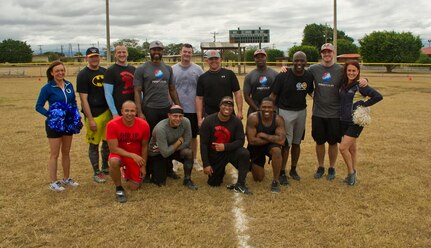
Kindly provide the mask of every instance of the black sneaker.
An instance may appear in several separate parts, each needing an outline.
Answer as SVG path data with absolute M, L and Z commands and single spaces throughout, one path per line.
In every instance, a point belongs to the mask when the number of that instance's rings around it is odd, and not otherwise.
M 117 190 L 115 194 L 116 194 L 116 198 L 119 203 L 123 203 L 127 202 L 127 198 L 124 190 Z
M 320 179 L 323 175 L 325 171 L 324 167 L 319 166 L 315 174 L 314 173 L 314 178 L 316 179 Z
M 102 168 L 101 172 L 105 175 L 109 175 L 110 171 L 109 172 L 109 168 Z
M 244 184 L 237 183 L 234 188 L 233 190 L 236 192 L 248 195 L 252 195 L 252 192 L 250 191 L 249 190 Z
M 275 180 L 273 180 L 271 186 L 271 192 L 274 193 L 280 193 L 280 191 L 281 191 L 279 182 Z
M 192 190 L 197 190 L 198 188 L 192 181 L 191 179 L 184 179 L 183 184 L 185 186 Z
M 284 186 L 288 186 L 289 182 L 288 184 L 288 180 L 286 174 L 281 174 L 279 178 L 279 183 Z
M 356 181 L 356 174 L 355 172 L 353 173 L 348 175 L 346 179 L 345 180 L 346 183 L 351 186 L 355 185 Z
M 143 180 L 143 183 L 151 183 L 151 181 L 152 183 L 151 178 L 149 174 L 146 174 Z
M 229 190 L 233 190 L 234 189 L 236 184 L 229 184 L 225 186 L 227 187 L 226 188 Z
M 297 173 L 296 170 L 290 170 L 289 174 L 291 178 L 295 180 L 300 181 L 301 178 L 300 177 Z
M 177 180 L 181 178 L 181 177 L 177 175 L 173 170 L 172 172 L 168 174 L 168 177 L 173 178 L 171 179 Z
M 335 179 L 336 175 L 335 168 L 331 167 L 328 169 L 327 181 L 328 180 L 330 180 L 331 181 Z

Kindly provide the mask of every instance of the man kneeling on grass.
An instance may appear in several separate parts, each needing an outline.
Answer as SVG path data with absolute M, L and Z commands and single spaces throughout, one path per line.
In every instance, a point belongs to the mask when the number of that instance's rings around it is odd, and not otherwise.
M 280 193 L 280 186 L 279 179 L 282 161 L 282 147 L 285 143 L 286 137 L 283 118 L 275 113 L 275 107 L 273 101 L 268 97 L 264 97 L 261 103 L 259 111 L 250 114 L 247 120 L 246 130 L 248 142 L 248 149 L 250 153 L 252 175 L 255 181 L 263 181 L 265 174 L 264 167 L 266 159 L 265 156 L 267 156 L 272 160 L 273 176 L 273 180 L 271 186 L 271 192 L 276 193 Z
M 123 175 L 128 182 L 128 184 L 131 190 L 135 190 L 139 188 L 146 173 L 146 162 L 147 158 L 148 142 L 150 135 L 150 129 L 148 123 L 144 120 L 136 117 L 137 109 L 135 103 L 132 101 L 127 101 L 123 103 L 121 110 L 122 116 L 111 120 L 107 125 L 107 132 L 106 136 L 110 151 L 109 160 L 111 177 L 116 187 L 116 197 L 118 202 L 125 203 L 127 199 L 124 188 L 122 187 L 120 167 L 122 167 L 123 171 Z
M 167 176 L 171 169 L 170 165 L 174 159 L 183 163 L 184 165 L 184 178 L 183 185 L 192 190 L 197 190 L 197 186 L 191 181 L 191 174 L 193 166 L 193 157 L 191 145 L 192 134 L 190 120 L 184 117 L 184 113 L 182 107 L 178 105 L 175 105 L 170 108 L 167 118 L 159 122 L 154 128 L 150 142 L 149 160 L 150 171 L 152 171 L 152 176 L 151 181 L 159 186 L 165 185 Z
M 200 129 L 200 143 L 201 155 L 204 168 L 204 173 L 208 175 L 208 179 L 207 183 L 211 186 L 219 186 L 222 184 L 226 165 L 230 162 L 238 171 L 238 183 L 227 185 L 227 188 L 245 194 L 252 194 L 245 185 L 246 177 L 249 170 L 249 151 L 243 147 L 245 139 L 243 125 L 240 119 L 233 114 L 234 103 L 232 97 L 226 96 L 221 99 L 219 106 L 220 108 L 219 112 L 211 114 L 205 118 Z

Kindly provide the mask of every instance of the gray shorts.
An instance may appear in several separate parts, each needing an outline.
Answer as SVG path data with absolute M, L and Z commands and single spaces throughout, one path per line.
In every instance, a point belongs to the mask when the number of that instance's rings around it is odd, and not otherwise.
M 285 122 L 286 137 L 289 145 L 290 146 L 293 144 L 299 145 L 304 138 L 305 131 L 306 117 L 306 109 L 298 111 L 293 111 L 281 109 L 279 109 L 279 115 L 283 117 Z

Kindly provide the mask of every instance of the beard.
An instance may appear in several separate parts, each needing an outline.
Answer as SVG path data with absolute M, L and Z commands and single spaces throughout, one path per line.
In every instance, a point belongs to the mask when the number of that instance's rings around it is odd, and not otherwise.
M 162 58 L 162 54 L 150 54 L 151 61 L 160 61 Z

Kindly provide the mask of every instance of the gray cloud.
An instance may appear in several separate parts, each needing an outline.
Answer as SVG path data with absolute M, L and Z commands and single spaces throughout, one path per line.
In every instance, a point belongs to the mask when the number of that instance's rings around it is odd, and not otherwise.
M 285 1 L 277 0 L 269 1 L 255 0 L 241 1 L 221 0 L 217 1 L 199 0 L 190 0 L 176 1 L 168 0 L 146 1 L 130 1 L 110 0 L 111 42 L 123 38 L 135 38 L 141 41 L 158 39 L 166 43 L 189 42 L 196 46 L 203 41 L 213 41 L 212 32 L 217 32 L 217 41 L 227 41 L 229 29 L 256 29 L 260 27 L 271 30 L 271 43 L 263 45 L 286 50 L 295 43 L 300 44 L 305 25 L 313 23 L 332 25 L 333 19 L 333 1 L 301 1 L 297 0 Z M 63 0 L 50 1 L 46 0 L 20 0 L 3 2 L 0 12 L 0 39 L 12 38 L 26 41 L 34 47 L 38 45 L 63 45 L 71 43 L 106 45 L 105 22 L 105 1 Z M 428 14 L 431 4 L 426 0 L 406 1 L 394 0 L 387 4 L 378 1 L 366 0 L 350 0 L 348 1 L 338 1 L 338 28 L 354 39 L 359 39 L 373 31 L 391 30 L 411 32 L 425 40 L 431 39 L 431 19 Z

